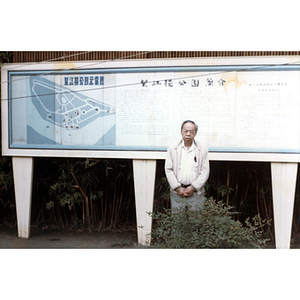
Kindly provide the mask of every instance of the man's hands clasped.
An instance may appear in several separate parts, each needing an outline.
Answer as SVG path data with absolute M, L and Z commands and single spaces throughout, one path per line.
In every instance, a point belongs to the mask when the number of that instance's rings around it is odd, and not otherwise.
M 189 197 L 193 195 L 194 191 L 192 187 L 193 186 L 189 186 L 186 188 L 181 187 L 178 191 L 177 193 L 180 197 L 184 198 L 185 197 Z

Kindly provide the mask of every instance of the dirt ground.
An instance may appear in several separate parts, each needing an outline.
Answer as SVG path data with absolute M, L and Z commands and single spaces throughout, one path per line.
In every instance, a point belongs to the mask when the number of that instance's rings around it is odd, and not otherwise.
M 30 236 L 28 239 L 18 237 L 17 228 L 11 227 L 6 227 L 0 226 L 0 249 L 121 249 L 133 249 L 138 247 L 137 233 L 134 228 L 126 228 L 126 230 L 120 231 L 89 232 L 85 230 L 77 229 L 57 229 L 41 228 L 31 227 Z
M 30 237 L 27 239 L 18 237 L 17 228 L 10 226 L 0 226 L 0 249 L 136 249 L 141 247 L 138 243 L 137 234 L 137 230 L 133 227 L 124 228 L 123 230 L 101 231 L 88 232 L 87 230 L 77 229 L 64 229 L 42 228 L 38 228 L 35 226 L 31 226 Z M 300 249 L 300 235 L 292 239 L 291 249 Z M 275 247 L 274 243 L 270 243 L 267 247 L 269 249 L 274 249 Z

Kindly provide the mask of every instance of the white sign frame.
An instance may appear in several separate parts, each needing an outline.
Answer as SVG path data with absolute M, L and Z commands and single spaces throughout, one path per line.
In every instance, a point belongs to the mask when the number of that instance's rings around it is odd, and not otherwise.
M 1 107 L 2 127 L 2 155 L 6 156 L 17 156 L 40 157 L 48 156 L 53 157 L 86 157 L 88 152 L 88 157 L 111 158 L 146 159 L 165 159 L 165 151 L 136 151 L 132 150 L 128 151 L 109 150 L 51 149 L 18 149 L 9 147 L 9 134 L 8 130 L 9 120 L 9 110 L 8 106 L 9 88 L 9 71 L 41 71 L 43 70 L 52 71 L 76 69 L 80 70 L 87 69 L 104 69 L 131 68 L 180 67 L 192 68 L 197 66 L 218 67 L 220 66 L 231 67 L 238 70 L 240 66 L 248 66 L 249 69 L 258 67 L 276 68 L 289 65 L 295 66 L 300 65 L 298 56 L 287 56 L 281 57 L 250 57 L 210 58 L 170 59 L 109 61 L 99 62 L 65 62 L 45 63 L 5 64 L 2 68 L 2 81 L 1 85 L 2 95 Z M 272 152 L 268 153 L 264 152 L 234 152 L 210 151 L 210 159 L 215 160 L 238 161 L 265 161 L 288 162 L 300 162 L 300 153 L 278 153 Z

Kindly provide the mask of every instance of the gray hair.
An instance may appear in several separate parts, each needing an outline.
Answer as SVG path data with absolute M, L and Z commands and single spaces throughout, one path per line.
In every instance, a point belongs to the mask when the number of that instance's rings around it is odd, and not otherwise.
M 198 130 L 198 126 L 194 121 L 190 120 L 187 120 L 183 122 L 181 126 L 181 131 L 183 128 L 184 124 L 189 123 L 189 122 L 195 125 L 196 132 L 196 134 Z

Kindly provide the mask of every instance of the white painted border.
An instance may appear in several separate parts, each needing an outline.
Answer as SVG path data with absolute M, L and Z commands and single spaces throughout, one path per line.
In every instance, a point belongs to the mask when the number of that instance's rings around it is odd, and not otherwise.
M 36 149 L 9 149 L 2 155 L 6 156 L 23 157 L 55 157 L 92 158 L 100 158 L 123 159 L 139 159 L 160 160 L 164 160 L 166 155 L 166 151 L 157 152 L 153 151 L 124 151 L 80 150 L 58 150 Z M 209 152 L 209 160 L 214 161 L 238 161 L 261 162 L 300 162 L 300 154 L 292 154 L 270 153 L 229 153 Z
M 129 68 L 152 67 L 165 67 L 196 66 L 225 66 L 254 65 L 290 65 L 288 64 L 300 65 L 300 56 L 262 56 L 258 57 L 219 57 L 201 58 L 167 59 L 151 59 L 129 60 L 90 61 L 55 62 L 23 63 L 4 64 L 1 71 L 25 71 L 50 70 L 89 69 L 97 69 L 120 68 Z

